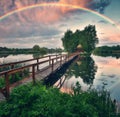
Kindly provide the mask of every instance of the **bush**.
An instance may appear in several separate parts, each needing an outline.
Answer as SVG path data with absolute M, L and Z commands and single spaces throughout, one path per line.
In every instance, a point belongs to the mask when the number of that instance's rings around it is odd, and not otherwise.
M 15 116 L 24 117 L 111 117 L 109 116 L 111 112 L 114 112 L 114 106 L 112 102 L 109 97 L 112 106 L 110 106 L 109 111 L 107 110 L 108 104 L 106 101 L 107 100 L 102 100 L 101 98 L 105 97 L 101 92 L 101 95 L 98 95 L 97 91 L 89 91 L 83 92 L 79 91 L 74 88 L 75 90 L 75 94 L 71 94 L 61 93 L 58 89 L 54 88 L 47 88 L 44 86 L 38 83 L 35 85 L 29 84 L 20 86 L 14 89 L 12 92 L 8 101 L 0 103 L 0 117 L 17 117 Z

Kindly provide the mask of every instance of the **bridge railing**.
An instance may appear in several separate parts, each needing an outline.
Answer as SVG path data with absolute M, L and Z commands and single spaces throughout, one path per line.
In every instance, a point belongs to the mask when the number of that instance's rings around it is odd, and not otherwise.
M 0 91 L 4 94 L 6 98 L 8 98 L 10 93 L 10 87 L 15 83 L 11 84 L 10 82 L 10 78 L 9 80 L 10 75 L 12 75 L 19 72 L 24 70 L 28 68 L 31 68 L 32 71 L 31 72 L 32 79 L 34 84 L 36 80 L 35 77 L 36 70 L 37 71 L 41 70 L 39 68 L 39 67 L 41 64 L 48 63 L 49 65 L 50 67 L 51 65 L 51 74 L 54 70 L 54 64 L 58 62 L 60 63 L 60 65 L 61 67 L 63 60 L 64 62 L 69 60 L 70 58 L 71 57 L 76 55 L 72 55 L 62 54 L 60 55 L 51 55 L 35 59 L 31 59 L 17 62 L 10 63 L 2 65 L 0 65 L 0 67 L 11 66 L 21 63 L 24 63 L 30 61 L 37 60 L 37 62 L 32 64 L 27 65 L 17 68 L 13 68 L 9 70 L 1 72 L 0 73 L 0 78 L 4 78 L 5 82 L 5 87 L 1 88 Z M 49 59 L 45 60 L 39 62 L 40 59 L 46 58 L 46 57 Z M 53 58 L 51 57 L 56 56 Z
M 2 64 L 1 63 L 0 68 L 10 67 L 10 69 L 14 69 L 15 67 L 15 65 L 20 64 L 26 63 L 29 62 L 36 61 L 38 63 L 40 59 L 48 58 L 51 59 L 52 57 L 56 57 L 62 54 L 57 54 L 55 55 L 49 55 L 37 58 L 30 59 L 16 62 L 12 62 L 4 64 Z

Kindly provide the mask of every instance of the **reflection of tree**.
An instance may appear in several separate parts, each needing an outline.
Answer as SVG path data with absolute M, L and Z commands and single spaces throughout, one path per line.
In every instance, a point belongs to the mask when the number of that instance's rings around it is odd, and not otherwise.
M 38 53 L 34 53 L 33 56 L 33 58 L 38 58 L 43 56 L 45 54 Z
M 3 56 L 4 58 L 10 55 L 8 54 L 0 54 L 1 59 Z
M 84 57 L 82 58 L 78 58 L 70 67 L 68 71 L 67 70 L 68 75 L 73 76 L 73 74 L 76 78 L 81 77 L 82 78 L 84 83 L 88 84 L 92 84 L 95 77 L 95 74 L 97 70 L 97 66 L 95 64 L 94 60 L 90 57 Z

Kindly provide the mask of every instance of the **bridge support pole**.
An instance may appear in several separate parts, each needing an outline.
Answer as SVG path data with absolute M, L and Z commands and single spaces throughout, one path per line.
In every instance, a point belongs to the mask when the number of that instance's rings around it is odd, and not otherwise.
M 49 65 L 51 65 L 51 56 L 49 56 Z
M 56 55 L 56 63 L 57 61 L 57 53 Z
M 65 57 L 65 62 L 67 62 L 67 54 Z
M 60 57 L 60 67 L 62 64 L 62 54 Z
M 54 59 L 52 59 L 52 73 L 54 69 Z
M 37 71 L 39 71 L 39 65 L 37 65 Z M 39 59 L 37 59 L 37 63 L 39 63 Z
M 67 55 L 67 61 L 69 61 L 69 55 Z
M 14 64 L 12 64 L 11 67 L 11 69 L 14 69 Z M 15 78 L 15 74 L 12 74 L 12 78 L 14 79 Z
M 35 66 L 33 64 L 32 69 L 32 74 L 33 84 L 35 84 Z

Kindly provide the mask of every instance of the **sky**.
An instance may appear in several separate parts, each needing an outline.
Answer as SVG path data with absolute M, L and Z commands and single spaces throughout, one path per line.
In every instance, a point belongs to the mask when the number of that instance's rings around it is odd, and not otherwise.
M 96 26 L 97 34 L 97 35 L 99 39 L 99 44 L 96 46 L 101 46 L 106 45 L 110 46 L 120 44 L 120 17 L 119 13 L 120 9 L 120 0 L 0 0 L 0 47 L 19 48 L 31 48 L 36 44 L 40 46 L 40 47 L 57 48 L 62 47 L 62 43 L 61 39 L 64 35 L 65 32 L 70 29 L 74 32 L 76 29 L 83 30 L 86 25 L 87 27 L 90 23 L 91 24 Z

